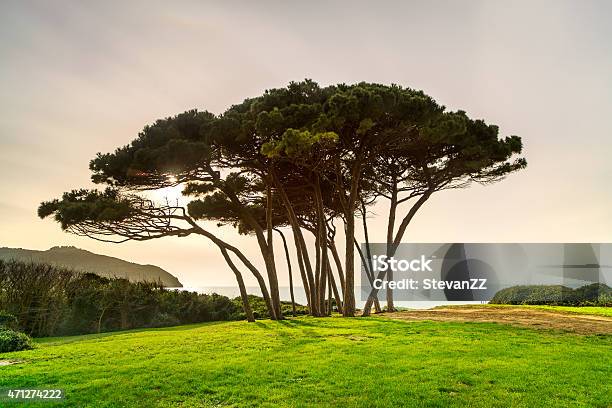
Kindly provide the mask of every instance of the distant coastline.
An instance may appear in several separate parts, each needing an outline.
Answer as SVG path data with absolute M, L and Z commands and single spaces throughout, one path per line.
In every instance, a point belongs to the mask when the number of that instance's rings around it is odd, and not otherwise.
M 174 275 L 155 265 L 144 265 L 109 256 L 98 254 L 72 246 L 56 246 L 44 251 L 19 248 L 0 247 L 0 260 L 8 260 L 12 259 L 25 262 L 47 263 L 81 272 L 92 273 L 105 277 L 111 278 L 115 277 L 128 279 L 133 282 L 142 281 L 151 281 L 160 282 L 165 286 L 182 287 L 182 283 Z

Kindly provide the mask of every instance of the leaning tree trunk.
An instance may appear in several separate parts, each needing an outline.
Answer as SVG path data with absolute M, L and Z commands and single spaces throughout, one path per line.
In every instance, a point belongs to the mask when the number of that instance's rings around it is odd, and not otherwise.
M 343 313 L 342 302 L 342 297 L 339 291 L 332 272 L 331 264 L 328 259 L 327 265 L 328 271 L 329 269 L 330 284 L 332 288 L 337 307 L 338 313 L 342 314 Z
M 421 196 L 413 206 L 412 206 L 400 225 L 394 239 L 391 249 L 391 254 L 394 255 L 398 248 L 406 228 L 422 205 L 427 201 L 433 192 L 432 189 Z M 365 316 L 369 315 L 373 301 L 373 298 L 377 296 L 378 289 L 373 288 L 368 298 L 364 307 L 363 314 Z M 388 272 L 384 271 L 378 274 L 377 279 L 383 279 Z
M 373 285 L 374 279 L 374 272 L 371 266 L 372 257 L 370 244 L 368 226 L 367 228 L 366 209 L 364 202 L 361 203 L 362 221 L 365 243 L 366 253 L 367 257 L 365 257 L 359 247 L 359 246 L 356 240 L 355 244 L 358 250 L 366 272 L 368 275 L 369 280 L 371 285 Z M 374 304 L 376 313 L 381 313 L 382 309 L 381 310 L 380 303 L 378 297 L 373 300 Z
M 364 255 L 358 244 L 357 240 L 354 240 L 355 246 L 360 256 L 360 258 L 364 267 L 365 273 L 372 288 L 374 284 L 374 273 L 370 268 L 370 264 L 366 260 Z M 381 313 L 382 309 L 381 309 L 379 300 L 376 296 L 372 299 L 375 309 L 375 313 Z
M 235 254 L 240 260 L 251 272 L 256 279 L 260 288 L 269 315 L 274 316 L 274 310 L 270 296 L 266 286 L 265 280 L 261 274 L 257 269 L 241 251 L 237 248 L 218 238 L 213 234 L 197 225 L 196 223 L 190 221 L 190 223 L 198 234 L 202 235 L 208 238 L 220 248 L 224 248 Z
M 248 208 L 245 209 L 243 205 L 236 195 L 231 189 L 227 189 L 220 181 L 218 173 L 209 168 L 209 173 L 214 179 L 215 186 L 225 193 L 232 203 L 242 208 L 240 215 L 241 220 L 249 225 L 254 230 L 265 264 L 270 284 L 270 289 L 271 295 L 268 300 L 271 307 L 269 307 L 269 314 L 271 319 L 276 320 L 282 318 L 280 311 L 280 300 L 278 290 L 278 282 L 274 262 L 274 255 L 270 256 L 271 249 L 268 245 L 261 226 Z M 243 263 L 255 274 L 262 290 L 262 294 L 266 297 L 268 293 L 266 285 L 259 280 L 259 273 L 245 257 L 236 249 L 230 249 L 227 243 L 223 242 L 206 231 L 193 222 L 188 221 L 198 232 L 208 237 L 213 236 L 216 242 L 220 242 L 227 248 L 238 255 Z M 271 198 L 269 192 L 268 197 L 267 209 L 271 209 L 270 202 Z
M 280 305 L 280 300 L 278 290 L 278 282 L 275 268 L 274 259 L 270 255 L 269 249 L 261 226 L 255 223 L 250 224 L 254 228 L 258 243 L 264 262 L 270 286 L 270 295 L 273 312 L 270 316 L 272 320 L 278 320 L 283 318 L 279 313 Z
M 267 234 L 265 251 L 266 264 L 269 280 L 271 293 L 276 316 L 277 319 L 282 319 L 282 315 L 280 297 L 274 254 L 273 238 L 272 205 L 272 188 L 269 180 L 268 180 L 266 192 L 266 230 Z
M 296 215 L 291 202 L 286 192 L 282 186 L 278 181 L 276 175 L 272 172 L 273 177 L 282 201 L 286 209 L 289 222 L 293 232 L 300 270 L 306 291 L 310 314 L 316 316 L 318 311 L 316 300 L 316 288 L 314 275 L 307 248 L 300 226 L 299 221 Z
M 291 228 L 294 236 L 294 242 L 296 250 L 297 255 L 298 265 L 306 296 L 309 314 L 313 315 L 313 308 L 312 304 L 313 302 L 311 289 L 311 284 L 310 284 L 306 273 L 304 261 L 304 257 L 299 240 L 296 234 L 295 229 Z
M 343 292 L 344 292 L 345 288 L 345 280 L 343 270 L 342 263 L 340 258 L 336 247 L 335 242 L 331 241 L 329 244 L 329 248 L 332 254 L 337 270 L 340 282 L 340 285 Z
M 275 229 L 281 237 L 283 245 L 285 252 L 288 270 L 289 282 L 290 295 L 292 306 L 292 314 L 294 318 L 296 315 L 296 307 L 294 295 L 293 279 L 292 274 L 292 268 L 289 251 L 285 236 L 279 229 Z
M 275 266 L 272 264 L 273 262 L 270 258 L 270 254 L 266 253 L 264 249 L 262 249 L 263 256 L 266 269 L 268 276 L 268 280 L 270 287 L 270 294 L 273 311 L 274 312 L 271 316 L 271 319 L 276 320 L 282 319 L 280 312 L 280 299 L 278 291 L 278 287 L 277 278 L 275 270 Z
M 220 249 L 224 258 L 234 273 L 239 286 L 240 294 L 244 310 L 246 317 L 249 322 L 256 322 L 249 302 L 248 296 L 245 285 L 243 280 L 242 275 L 238 269 L 235 265 L 225 248 L 221 247 Z

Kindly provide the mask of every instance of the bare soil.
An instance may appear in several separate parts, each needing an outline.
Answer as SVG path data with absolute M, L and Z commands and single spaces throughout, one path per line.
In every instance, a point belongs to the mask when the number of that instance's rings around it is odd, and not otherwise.
M 505 307 L 501 308 L 487 307 L 471 307 L 459 307 L 404 311 L 391 313 L 384 313 L 383 316 L 395 319 L 408 320 L 423 320 L 469 322 L 492 322 L 541 329 L 554 329 L 583 334 L 612 334 L 612 318 L 601 316 L 588 315 L 522 308 Z
M 10 365 L 17 364 L 21 363 L 21 361 L 15 360 L 0 360 L 0 366 L 5 366 Z

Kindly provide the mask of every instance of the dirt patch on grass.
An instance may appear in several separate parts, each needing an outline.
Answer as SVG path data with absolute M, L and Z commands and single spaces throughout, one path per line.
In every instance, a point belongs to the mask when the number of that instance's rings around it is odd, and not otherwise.
M 612 318 L 600 316 L 574 314 L 532 309 L 507 307 L 502 308 L 484 307 L 475 307 L 471 306 L 465 308 L 457 307 L 384 313 L 383 316 L 396 319 L 411 320 L 455 321 L 464 322 L 491 322 L 544 329 L 557 329 L 582 334 L 612 334 Z
M 18 360 L 0 360 L 0 366 L 5 366 L 22 363 L 22 361 Z

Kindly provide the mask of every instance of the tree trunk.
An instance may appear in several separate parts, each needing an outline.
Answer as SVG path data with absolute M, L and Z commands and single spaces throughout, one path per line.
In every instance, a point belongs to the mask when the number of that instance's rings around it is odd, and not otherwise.
M 320 248 L 320 270 L 321 274 L 319 291 L 321 295 L 320 309 L 325 309 L 325 292 L 328 279 L 327 275 L 329 272 L 327 266 L 329 262 L 327 248 L 328 250 L 327 235 L 327 225 L 324 211 L 324 207 L 322 193 L 320 187 L 320 182 L 317 176 L 314 182 L 314 194 L 316 205 L 318 238 L 317 247 Z
M 327 309 L 327 315 L 331 317 L 332 311 L 332 299 L 333 295 L 332 291 L 332 277 L 331 270 L 329 270 L 329 261 L 326 265 L 326 269 L 328 269 L 328 288 Z
M 392 182 L 392 187 L 389 212 L 387 234 L 387 246 L 386 255 L 389 257 L 393 256 L 392 252 L 393 236 L 394 231 L 395 227 L 395 219 L 396 217 L 398 193 L 397 188 L 397 181 L 394 179 Z M 395 310 L 393 296 L 393 291 L 388 285 L 387 290 L 387 310 L 391 312 Z M 386 279 L 391 282 L 393 279 L 393 272 L 390 267 Z
M 323 313 L 321 306 L 321 261 L 321 255 L 318 235 L 313 233 L 315 237 L 315 301 L 317 313 L 316 316 L 321 316 Z
M 296 308 L 294 296 L 294 292 L 292 272 L 292 267 L 287 243 L 284 234 L 279 229 L 275 229 L 281 237 L 283 244 L 285 252 L 288 269 L 289 281 L 290 296 L 292 305 L 292 314 L 294 318 L 296 315 Z
M 270 255 L 270 249 L 267 244 L 266 239 L 263 233 L 263 229 L 248 208 L 246 208 L 233 191 L 221 182 L 218 172 L 209 167 L 208 172 L 213 179 L 214 185 L 222 191 L 229 198 L 232 203 L 241 208 L 240 217 L 243 221 L 253 228 L 256 235 L 260 250 L 265 262 L 266 270 L 269 279 L 271 296 L 270 297 L 270 303 L 272 307 L 270 314 L 271 319 L 276 320 L 282 318 L 280 311 L 280 300 L 278 290 L 278 281 L 274 261 L 274 257 Z M 206 232 L 205 236 L 212 235 L 194 223 L 187 221 L 197 230 Z M 271 212 L 271 194 L 267 195 L 268 202 L 266 206 Z M 261 180 L 269 187 L 269 180 Z M 260 287 L 262 287 L 262 294 L 265 287 L 265 283 L 262 285 L 260 281 Z M 242 256 L 241 261 L 246 264 Z M 252 269 L 247 265 L 252 272 L 255 268 Z M 217 241 L 222 241 L 215 237 Z
M 365 203 L 361 202 L 362 221 L 366 250 L 367 257 L 367 261 L 364 260 L 364 255 L 360 250 L 360 255 L 367 273 L 369 271 L 370 282 L 373 286 L 374 272 L 371 267 L 372 256 L 371 251 L 370 245 L 369 234 L 367 224 L 367 213 Z M 381 313 L 382 309 L 381 309 L 379 300 L 377 297 L 373 300 L 374 304 L 376 313 Z M 358 243 L 356 241 L 357 249 L 359 249 Z
M 329 243 L 329 247 L 333 257 L 337 270 L 340 282 L 341 287 L 343 292 L 345 291 L 345 281 L 342 264 L 335 243 L 333 241 Z
M 248 322 L 256 322 L 248 299 L 248 295 L 246 289 L 242 276 L 240 272 L 235 265 L 225 248 L 221 247 L 220 248 L 223 256 L 235 275 L 238 283 L 239 289 L 244 311 Z
M 353 213 L 346 220 L 346 240 L 345 263 L 345 284 L 344 293 L 343 312 L 343 316 L 348 317 L 353 317 L 355 313 L 354 276 L 354 248 L 353 244 L 355 231 Z
M 299 222 L 292 205 L 285 191 L 278 181 L 274 173 L 272 173 L 279 193 L 288 215 L 288 219 L 293 231 L 296 248 L 298 252 L 298 262 L 300 263 L 300 267 L 304 267 L 305 271 L 306 279 L 308 283 L 305 287 L 305 290 L 308 290 L 307 297 L 309 300 L 310 315 L 317 315 L 316 290 L 315 281 L 312 266 L 309 257 L 307 248 L 300 226 Z
M 305 292 L 309 311 L 309 314 L 313 315 L 313 309 L 312 302 L 313 304 L 312 294 L 309 283 L 308 278 L 306 274 L 301 246 L 299 243 L 299 239 L 296 234 L 295 229 L 291 228 L 294 236 L 294 243 L 296 251 L 300 273 L 304 287 Z
M 235 254 L 240 260 L 251 272 L 255 277 L 258 283 L 268 311 L 269 316 L 274 316 L 275 311 L 272 305 L 272 302 L 263 277 L 256 268 L 240 250 L 233 246 L 218 238 L 213 234 L 209 232 L 192 222 L 191 224 L 195 229 L 197 233 L 208 238 L 220 248 L 225 248 Z
M 330 280 L 330 284 L 332 288 L 335 300 L 338 313 L 342 314 L 343 313 L 342 302 L 342 297 L 338 290 L 332 271 L 331 265 L 328 259 L 328 267 Z
M 271 319 L 278 320 L 282 317 L 279 316 L 277 307 L 279 303 L 278 288 L 274 260 L 269 253 L 268 246 L 263 231 L 260 226 L 255 226 L 255 231 L 260 251 L 263 258 L 268 278 L 268 283 L 270 286 L 270 295 L 273 312 Z M 276 291 L 274 290 L 274 286 L 276 286 Z
M 357 163 L 353 164 L 351 171 L 351 180 L 349 198 L 344 202 L 345 226 L 345 242 L 346 246 L 345 251 L 345 273 L 344 310 L 343 316 L 347 317 L 354 317 L 356 308 L 355 306 L 354 279 L 354 259 L 355 253 L 353 243 L 355 239 L 355 213 L 359 190 L 361 170 L 360 158 L 357 158 Z M 339 193 L 344 194 L 344 192 Z
M 370 263 L 366 261 L 365 257 L 359 246 L 357 240 L 354 240 L 354 243 L 360 256 L 362 263 L 363 263 L 366 275 L 371 286 L 373 287 L 374 278 L 374 274 L 370 267 Z M 381 313 L 382 309 L 381 309 L 379 301 L 377 297 L 372 300 L 375 307 L 375 313 Z
M 273 206 L 271 180 L 268 180 L 266 192 L 266 228 L 267 236 L 265 250 L 266 265 L 274 309 L 275 308 L 276 319 L 282 319 L 282 317 L 278 279 L 274 257 L 273 236 L 272 214 L 273 210 Z
M 422 195 L 412 207 L 402 221 L 402 222 L 394 239 L 393 244 L 391 247 L 391 254 L 394 255 L 400 243 L 404 233 L 408 225 L 415 215 L 419 209 L 427 200 L 431 196 L 432 192 L 427 192 L 426 194 Z M 363 314 L 365 316 L 369 315 L 372 304 L 372 298 L 377 296 L 378 289 L 373 288 L 364 307 Z M 383 279 L 388 272 L 380 272 L 376 278 L 379 279 Z

